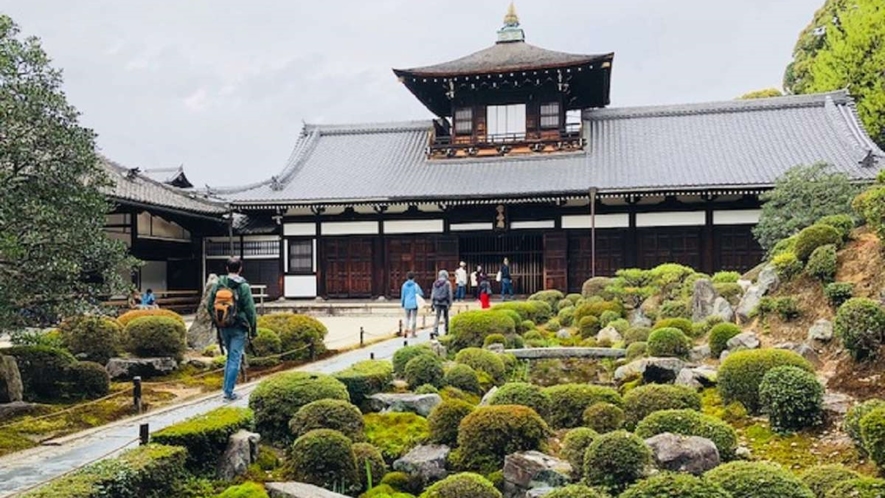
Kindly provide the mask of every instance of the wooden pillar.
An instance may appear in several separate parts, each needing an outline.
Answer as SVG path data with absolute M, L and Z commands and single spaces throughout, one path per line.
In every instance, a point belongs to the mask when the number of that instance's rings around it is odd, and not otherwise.
M 323 255 L 321 216 L 325 209 L 320 206 L 310 208 L 315 216 L 315 221 L 316 225 L 315 232 L 315 240 L 316 242 L 315 255 L 317 263 L 316 269 L 317 289 L 317 297 L 326 297 L 325 264 L 325 259 Z
M 596 277 L 596 210 L 597 190 L 595 186 L 590 189 L 590 203 L 591 225 L 591 278 Z
M 628 228 L 626 240 L 627 247 L 625 253 L 625 261 L 628 268 L 638 267 L 639 263 L 639 252 L 637 226 L 637 210 L 636 206 L 640 198 L 633 196 L 628 196 L 626 200 L 628 207 Z
M 373 249 L 373 275 L 372 279 L 373 295 L 378 296 L 388 296 L 390 273 L 387 249 L 387 242 L 384 230 L 385 213 L 387 209 L 387 205 L 381 205 L 373 207 L 377 214 L 378 212 L 379 236 L 374 238 Z
M 712 274 L 716 266 L 715 259 L 714 236 L 714 231 L 713 208 L 715 196 L 705 195 L 705 224 L 703 232 L 703 249 L 702 268 L 704 273 Z

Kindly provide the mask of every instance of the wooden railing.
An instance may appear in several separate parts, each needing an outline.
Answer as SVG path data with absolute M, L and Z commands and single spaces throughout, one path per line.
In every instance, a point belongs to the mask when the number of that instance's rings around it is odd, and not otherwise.
M 154 294 L 156 300 L 156 304 L 159 308 L 172 310 L 184 314 L 194 313 L 199 306 L 201 299 L 201 295 L 200 291 L 194 290 L 182 290 L 176 291 L 168 290 L 166 291 L 155 291 Z M 140 304 L 140 295 L 138 300 L 133 301 L 129 299 L 110 299 L 102 303 L 106 306 L 121 309 L 130 309 L 137 308 Z

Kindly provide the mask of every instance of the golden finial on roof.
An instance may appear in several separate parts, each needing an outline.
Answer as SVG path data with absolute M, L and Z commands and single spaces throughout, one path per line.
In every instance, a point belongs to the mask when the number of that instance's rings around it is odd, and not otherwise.
M 506 14 L 504 18 L 504 24 L 507 26 L 519 26 L 519 19 L 515 7 L 514 3 L 511 1 Z

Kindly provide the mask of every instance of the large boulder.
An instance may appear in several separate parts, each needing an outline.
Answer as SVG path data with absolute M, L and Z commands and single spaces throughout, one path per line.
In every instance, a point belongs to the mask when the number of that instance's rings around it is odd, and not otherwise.
M 725 322 L 733 323 L 734 317 L 734 310 L 730 303 L 724 298 L 720 296 L 715 299 L 711 316 L 718 316 Z
M 628 317 L 629 324 L 633 327 L 652 327 L 653 323 L 651 319 L 646 316 L 641 306 L 629 312 Z
M 775 266 L 769 264 L 764 267 L 757 278 L 756 285 L 762 290 L 763 294 L 767 294 L 776 290 L 780 282 Z
M 682 368 L 673 384 L 680 385 L 696 389 L 699 389 L 716 385 L 717 377 L 717 371 L 708 367 L 703 366 L 692 368 Z
M 807 339 L 811 341 L 829 342 L 833 337 L 833 325 L 831 321 L 824 319 L 818 319 L 809 329 Z
M 743 332 L 729 339 L 726 344 L 729 352 L 734 352 L 751 349 L 758 349 L 760 346 L 760 341 L 754 332 Z
M 187 333 L 187 343 L 190 348 L 201 351 L 208 346 L 216 342 L 216 333 L 208 309 L 208 301 L 211 292 L 218 280 L 217 274 L 210 274 L 205 285 L 200 305 L 197 310 L 195 319 Z
M 700 362 L 706 359 L 710 358 L 711 354 L 712 354 L 710 346 L 706 344 L 694 347 L 689 353 L 689 360 L 693 362 Z
M 12 417 L 28 415 L 36 415 L 49 405 L 43 405 L 21 401 L 16 401 L 10 403 L 0 404 L 0 421 L 11 419 Z
M 614 344 L 622 341 L 623 337 L 614 327 L 608 326 L 604 328 L 597 334 L 596 339 L 599 342 L 606 341 L 610 344 Z
M 19 402 L 23 400 L 23 386 L 19 369 L 15 358 L 11 356 L 0 355 L 0 404 Z
M 313 485 L 296 482 L 274 482 L 265 484 L 266 490 L 271 498 L 349 498 L 345 495 L 339 494 Z
M 525 497 L 528 498 L 540 498 L 548 495 L 557 489 L 556 488 L 548 487 L 542 487 L 538 488 L 534 488 L 527 491 Z
M 159 358 L 111 358 L 106 366 L 109 375 L 112 380 L 127 380 L 139 375 L 143 379 L 168 375 L 175 371 L 178 367 L 178 363 L 174 358 L 168 357 L 161 357 Z
M 676 378 L 674 382 L 675 385 L 688 387 L 696 390 L 700 390 L 703 386 L 698 380 L 696 380 L 692 371 L 690 368 L 683 368 L 679 373 Z
M 378 393 L 367 398 L 368 407 L 371 411 L 380 412 L 409 412 L 417 414 L 423 417 L 427 417 L 433 409 L 442 402 L 442 398 L 437 394 L 425 394 L 423 395 L 415 394 Z
M 683 360 L 676 358 L 646 358 L 639 359 L 617 368 L 614 374 L 614 380 L 617 382 L 623 382 L 635 379 L 641 377 L 645 382 L 652 383 L 669 383 L 674 382 L 680 371 L 687 365 Z
M 257 459 L 258 453 L 258 444 L 261 438 L 259 434 L 243 430 L 241 430 L 230 436 L 227 447 L 219 463 L 217 475 L 220 479 L 226 481 L 232 481 L 241 476 L 246 475 L 249 465 L 253 464 Z
M 655 464 L 659 469 L 677 472 L 686 472 L 696 475 L 700 475 L 720 464 L 720 456 L 717 448 L 711 440 L 695 436 L 684 436 L 664 432 L 644 441 L 651 449 Z
M 561 487 L 570 483 L 573 470 L 569 463 L 537 451 L 530 451 L 506 455 L 503 472 L 504 480 L 504 498 L 524 498 L 528 490 L 535 488 L 554 487 Z
M 446 462 L 451 450 L 448 446 L 442 445 L 424 445 L 415 447 L 404 456 L 393 463 L 393 469 L 421 479 L 423 483 L 428 483 L 439 480 L 444 479 L 448 474 L 446 470 Z
M 818 355 L 813 348 L 804 343 L 798 343 L 786 342 L 774 346 L 775 349 L 783 349 L 795 352 L 807 360 L 816 367 L 822 366 L 822 363 Z
M 703 321 L 714 313 L 714 304 L 719 296 L 713 285 L 712 281 L 708 279 L 700 279 L 695 282 L 691 301 L 692 311 L 692 320 L 696 322 Z
M 765 292 L 759 285 L 753 285 L 747 289 L 735 310 L 735 314 L 741 323 L 746 323 L 750 321 L 752 313 L 758 306 Z

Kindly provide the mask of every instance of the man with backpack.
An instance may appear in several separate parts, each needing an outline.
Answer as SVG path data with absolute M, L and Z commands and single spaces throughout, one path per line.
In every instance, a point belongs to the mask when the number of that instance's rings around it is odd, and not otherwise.
M 208 306 L 213 323 L 217 328 L 227 353 L 223 384 L 224 400 L 235 401 L 238 397 L 234 389 L 247 340 L 257 334 L 257 312 L 249 284 L 240 274 L 242 270 L 242 261 L 236 257 L 231 257 L 225 262 L 228 275 L 220 277 L 209 295 Z

